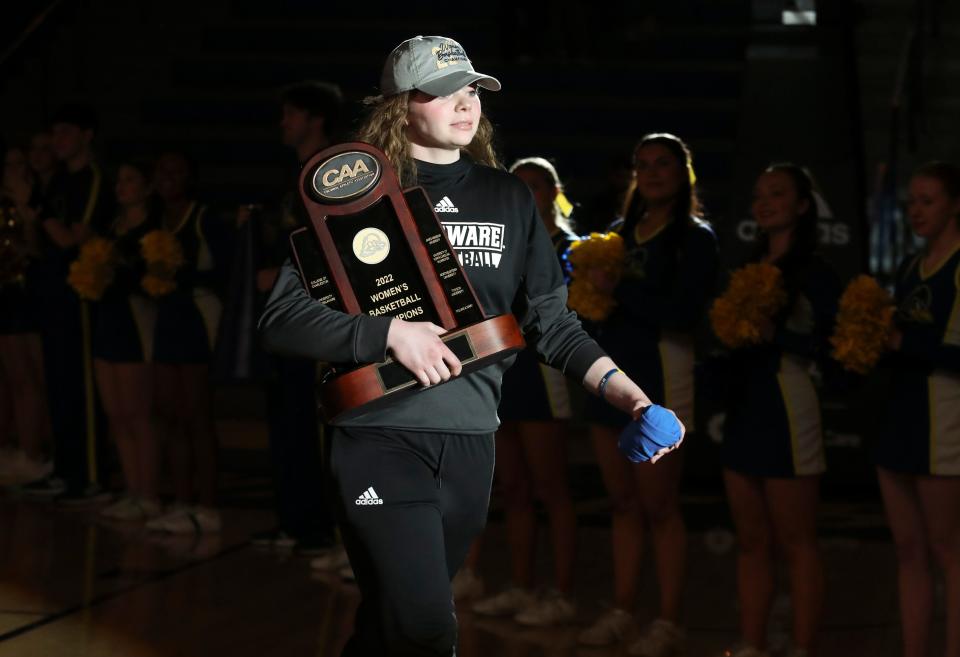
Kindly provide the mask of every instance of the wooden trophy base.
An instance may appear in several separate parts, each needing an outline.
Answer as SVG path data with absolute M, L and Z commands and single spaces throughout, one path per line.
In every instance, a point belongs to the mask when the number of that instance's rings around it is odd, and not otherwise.
M 389 357 L 386 361 L 367 365 L 335 375 L 321 385 L 319 393 L 321 410 L 327 423 L 350 418 L 381 407 L 397 399 L 424 389 L 410 371 Z M 463 368 L 461 376 L 491 364 L 523 349 L 525 344 L 515 317 L 511 313 L 487 319 L 449 332 L 440 337 L 462 363 Z

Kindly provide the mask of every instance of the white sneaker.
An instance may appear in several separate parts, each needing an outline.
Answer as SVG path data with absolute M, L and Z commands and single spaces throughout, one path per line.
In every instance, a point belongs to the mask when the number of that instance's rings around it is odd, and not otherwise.
M 52 461 L 41 462 L 28 457 L 24 451 L 9 452 L 7 459 L 0 463 L 0 477 L 6 485 L 18 485 L 44 479 L 52 473 L 53 465 Z
M 24 478 L 25 481 L 34 481 L 51 475 L 53 471 L 53 461 L 37 461 L 25 456 L 20 473 Z
M 67 491 L 67 485 L 65 481 L 58 477 L 50 475 L 41 479 L 23 484 L 18 487 L 20 493 L 27 497 L 46 499 L 57 499 Z
M 458 570 L 451 582 L 451 587 L 454 600 L 457 601 L 480 598 L 484 593 L 485 587 L 483 579 L 472 569 L 464 567 Z
M 0 476 L 5 477 L 16 470 L 20 462 L 25 456 L 21 450 L 14 448 L 0 448 Z
M 133 510 L 135 510 L 135 500 L 132 495 L 124 494 L 116 501 L 101 509 L 98 514 L 102 517 L 113 519 L 129 518 Z
M 495 595 L 476 602 L 472 607 L 473 612 L 487 616 L 514 616 L 536 602 L 536 597 L 533 592 L 517 587 L 513 587 Z
M 203 534 L 210 534 L 219 533 L 222 526 L 221 514 L 217 509 L 212 507 L 197 506 L 192 509 L 191 518 L 195 526 L 193 529 L 196 533 Z M 186 531 L 182 533 L 190 533 Z
M 663 619 L 657 619 L 647 626 L 636 641 L 630 645 L 627 651 L 629 655 L 639 657 L 678 657 L 684 654 L 685 642 L 685 634 L 683 630 L 673 623 Z
M 514 620 L 521 625 L 536 627 L 543 627 L 566 624 L 572 622 L 576 617 L 577 610 L 574 602 L 558 591 L 552 590 L 547 592 L 532 605 L 521 611 L 514 616 Z
M 284 532 L 280 532 L 273 543 L 273 547 L 279 550 L 292 550 L 297 544 L 296 538 Z
M 179 507 L 170 512 L 147 523 L 147 529 L 155 531 L 162 531 L 177 534 L 188 534 L 192 533 L 201 534 L 218 533 L 221 528 L 221 518 L 218 510 L 208 507 L 198 506 L 194 507 Z
M 740 643 L 734 646 L 719 653 L 718 657 L 770 657 L 769 653 L 758 649 L 749 645 Z
M 149 531 L 168 532 L 167 525 L 172 522 L 179 521 L 180 516 L 186 516 L 189 512 L 190 508 L 186 505 L 180 504 L 174 504 L 169 507 L 165 513 L 147 522 L 145 526 Z
M 145 519 L 151 519 L 160 516 L 162 512 L 162 506 L 160 502 L 143 498 L 138 498 L 137 502 L 142 512 L 142 517 Z
M 135 521 L 146 520 L 160 515 L 161 511 L 159 503 L 152 501 L 136 497 L 130 497 L 123 500 L 124 504 L 118 503 L 112 506 L 117 508 L 108 517 L 118 520 Z
M 349 566 L 349 560 L 345 549 L 341 546 L 337 546 L 314 558 L 310 561 L 310 565 L 313 570 L 322 571 L 337 571 L 345 566 Z
M 579 643 L 594 646 L 607 646 L 619 643 L 633 626 L 634 622 L 632 615 L 623 609 L 612 608 L 603 614 L 588 628 L 582 631 L 578 636 Z

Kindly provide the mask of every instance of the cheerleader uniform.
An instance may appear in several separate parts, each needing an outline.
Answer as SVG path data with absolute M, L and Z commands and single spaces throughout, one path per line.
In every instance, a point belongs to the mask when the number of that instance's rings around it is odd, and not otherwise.
M 796 262 L 775 263 L 782 271 L 788 296 L 787 309 L 774 319 L 774 337 L 771 342 L 738 349 L 733 353 L 722 453 L 723 467 L 750 476 L 784 478 L 822 474 L 826 468 L 824 455 L 819 398 L 811 378 L 810 369 L 814 359 L 823 352 L 834 325 L 839 295 L 839 281 L 831 268 L 818 256 L 810 256 Z
M 25 260 L 15 271 L 11 266 L 13 255 L 6 251 L 18 243 L 23 244 L 23 226 L 17 214 L 15 206 L 9 199 L 0 198 L 0 254 L 11 261 L 0 264 L 4 271 L 0 280 L 0 335 L 13 335 L 39 332 L 39 325 L 30 292 L 30 277 L 32 265 L 31 260 Z
M 185 263 L 177 273 L 175 290 L 158 299 L 154 351 L 154 362 L 168 364 L 210 364 L 223 305 L 216 291 L 218 273 L 215 269 L 214 250 L 218 245 L 213 224 L 207 220 L 206 207 L 193 201 L 178 224 L 171 229 L 183 249 Z
M 540 362 L 532 349 L 524 349 L 519 353 L 515 362 L 504 375 L 501 390 L 501 400 L 498 410 L 498 415 L 501 421 L 542 421 L 568 419 L 572 417 L 570 393 L 565 376 L 557 370 Z M 571 243 L 579 237 L 564 229 L 559 229 L 551 238 L 566 279 L 567 265 L 564 257 Z
M 960 246 L 940 266 L 926 272 L 920 255 L 912 256 L 902 263 L 896 278 L 895 297 L 898 309 L 894 319 L 903 336 L 900 350 L 891 354 L 885 361 L 885 369 L 892 374 L 892 403 L 886 404 L 887 418 L 875 449 L 875 464 L 891 471 L 915 475 L 960 476 Z
M 694 427 L 694 332 L 714 291 L 718 265 L 718 247 L 716 237 L 710 225 L 694 216 L 679 224 L 675 218 L 652 235 L 643 237 L 638 234 L 639 212 L 630 212 L 626 221 L 617 227 L 624 241 L 626 262 L 620 282 L 614 292 L 617 304 L 607 321 L 594 328 L 598 341 L 616 363 L 634 380 L 653 402 L 671 408 L 687 427 Z M 591 422 L 619 428 L 626 424 L 623 415 L 598 398 L 592 396 L 587 399 L 587 417 Z
M 114 279 L 95 306 L 95 317 L 92 348 L 93 356 L 108 362 L 123 363 L 150 362 L 153 354 L 154 332 L 157 312 L 155 302 L 142 292 L 141 280 L 145 273 L 140 242 L 145 235 L 160 225 L 155 215 L 151 215 L 138 225 L 121 234 L 117 232 L 115 222 L 105 237 L 113 242 L 113 248 L 118 263 L 114 272 Z

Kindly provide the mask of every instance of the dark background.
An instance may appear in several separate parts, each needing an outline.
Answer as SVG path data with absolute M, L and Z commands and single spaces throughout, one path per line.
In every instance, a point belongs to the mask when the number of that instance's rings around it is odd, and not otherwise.
M 753 180 L 766 164 L 787 159 L 808 166 L 818 180 L 830 212 L 821 219 L 824 250 L 845 278 L 866 270 L 871 262 L 870 221 L 899 221 L 896 201 L 912 166 L 931 157 L 960 161 L 960 135 L 956 126 L 960 96 L 960 6 L 935 0 L 808 1 L 762 0 L 700 0 L 581 2 L 402 3 L 235 0 L 142 2 L 114 0 L 60 0 L 56 2 L 5 3 L 0 12 L 0 136 L 10 144 L 27 139 L 62 101 L 85 101 L 98 109 L 102 126 L 96 150 L 105 164 L 180 148 L 198 161 L 204 199 L 223 207 L 271 201 L 297 171 L 293 155 L 279 143 L 279 89 L 303 78 L 339 83 L 358 118 L 363 97 L 375 94 L 384 57 L 398 42 L 417 34 L 441 34 L 461 41 L 477 69 L 501 79 L 503 92 L 483 95 L 484 109 L 495 124 L 503 162 L 536 154 L 553 159 L 585 224 L 603 224 L 609 217 L 589 212 L 613 175 L 628 165 L 633 145 L 645 132 L 673 132 L 689 142 L 707 215 L 718 231 L 725 263 L 737 262 L 751 246 L 755 230 L 746 210 Z M 873 476 L 863 452 L 877 398 L 861 392 L 830 391 L 825 399 L 828 457 L 827 489 L 873 493 Z M 714 442 L 703 439 L 689 450 L 690 479 L 712 479 Z M 698 405 L 700 435 L 719 435 L 719 419 L 706 400 Z M 813 7 L 817 13 L 816 26 L 783 25 L 783 11 Z M 874 274 L 888 275 L 875 256 Z

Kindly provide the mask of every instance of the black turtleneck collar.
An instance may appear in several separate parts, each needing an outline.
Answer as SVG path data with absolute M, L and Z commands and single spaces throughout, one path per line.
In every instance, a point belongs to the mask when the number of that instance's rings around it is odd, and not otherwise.
M 458 185 L 464 181 L 473 165 L 472 159 L 462 151 L 460 157 L 456 162 L 448 164 L 437 164 L 419 160 L 415 160 L 417 171 L 418 184 L 427 187 L 435 187 L 440 186 L 449 188 Z

